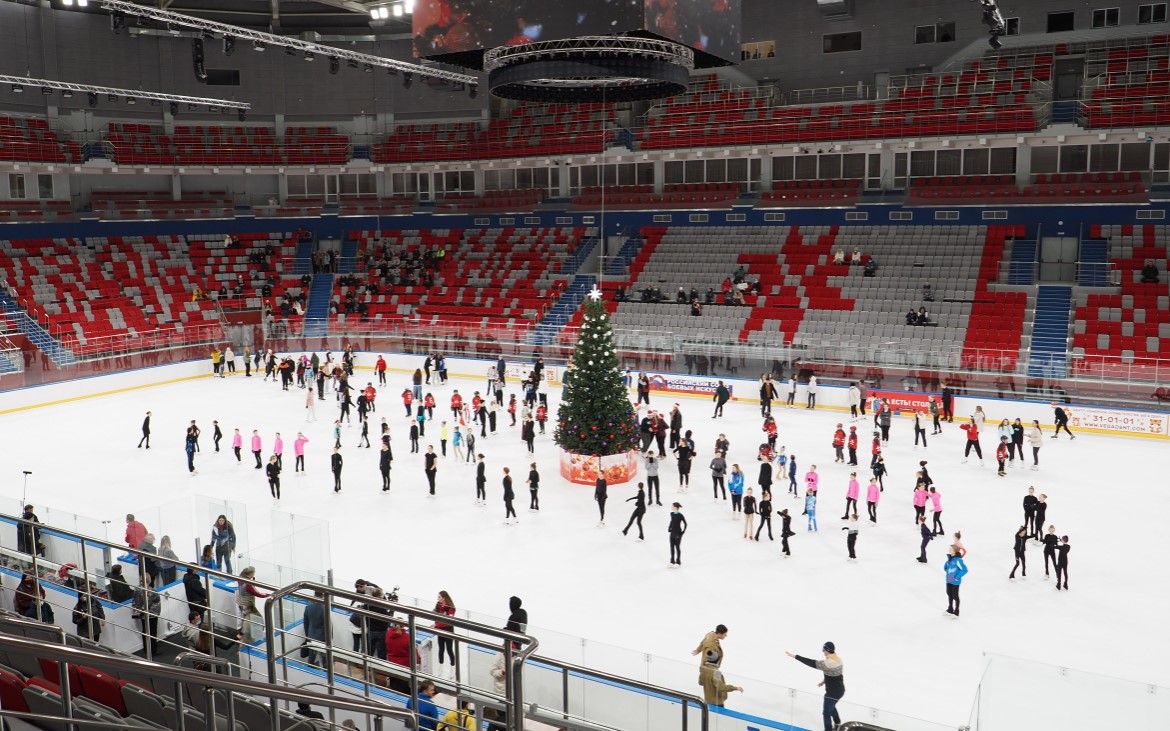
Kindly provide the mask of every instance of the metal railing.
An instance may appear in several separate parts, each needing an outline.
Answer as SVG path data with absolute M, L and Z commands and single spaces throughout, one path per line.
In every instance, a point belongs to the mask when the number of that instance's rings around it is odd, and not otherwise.
M 50 330 L 51 335 L 76 356 L 77 361 L 88 361 L 124 356 L 137 353 L 150 352 L 221 342 L 227 337 L 220 322 L 207 322 L 194 324 L 163 327 L 140 333 L 127 333 L 104 336 L 80 338 L 62 326 L 53 326 Z
M 789 106 L 810 105 L 826 103 L 864 101 L 876 99 L 876 88 L 862 83 L 857 84 L 831 87 L 795 89 L 782 92 L 780 96 L 781 103 Z
M 215 731 L 218 717 L 214 712 L 215 692 L 223 693 L 227 699 L 230 728 L 235 728 L 232 711 L 236 694 L 271 698 L 272 731 L 279 731 L 281 718 L 277 710 L 277 701 L 319 705 L 334 711 L 343 710 L 372 718 L 375 731 L 384 729 L 384 718 L 407 723 L 409 728 L 417 728 L 417 713 L 367 700 L 353 700 L 296 688 L 288 688 L 177 666 L 168 666 L 128 656 L 116 655 L 65 645 L 65 632 L 61 629 L 61 645 L 52 644 L 0 632 L 0 649 L 7 653 L 23 654 L 58 663 L 61 692 L 62 715 L 58 717 L 48 717 L 30 712 L 2 710 L 0 716 L 59 722 L 85 726 L 92 725 L 104 728 L 127 728 L 131 726 L 109 721 L 95 722 L 74 718 L 69 666 L 82 665 L 105 671 L 115 676 L 123 672 L 135 673 L 174 683 L 176 691 L 174 698 L 175 728 L 183 731 L 186 725 L 184 692 L 188 685 L 202 689 L 208 696 L 208 711 L 204 716 L 206 731 Z M 7 619 L 6 622 L 21 622 L 41 628 L 46 626 L 34 621 Z

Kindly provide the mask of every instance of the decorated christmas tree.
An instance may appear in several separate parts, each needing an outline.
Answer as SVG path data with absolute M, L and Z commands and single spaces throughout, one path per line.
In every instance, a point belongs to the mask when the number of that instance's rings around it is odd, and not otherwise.
M 583 321 L 571 365 L 563 379 L 563 390 L 554 437 L 555 441 L 566 451 L 584 455 L 612 455 L 624 453 L 636 448 L 638 441 L 636 417 L 620 370 L 613 333 L 600 291 L 595 288 L 586 301 Z

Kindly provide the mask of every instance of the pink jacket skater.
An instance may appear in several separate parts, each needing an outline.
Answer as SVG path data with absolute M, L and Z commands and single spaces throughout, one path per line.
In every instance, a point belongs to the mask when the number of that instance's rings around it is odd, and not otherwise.
M 857 501 L 859 496 L 860 488 L 858 480 L 854 479 L 851 479 L 847 489 L 847 498 Z

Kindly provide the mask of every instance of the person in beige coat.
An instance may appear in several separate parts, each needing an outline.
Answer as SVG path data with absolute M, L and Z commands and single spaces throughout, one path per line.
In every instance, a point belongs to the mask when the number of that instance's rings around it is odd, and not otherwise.
M 720 669 L 724 657 L 720 640 L 727 638 L 728 630 L 725 625 L 719 624 L 714 631 L 707 633 L 698 647 L 691 654 L 701 656 L 699 682 L 703 689 L 705 702 L 711 706 L 723 707 L 730 692 L 738 691 L 742 692 L 743 688 L 727 684 Z

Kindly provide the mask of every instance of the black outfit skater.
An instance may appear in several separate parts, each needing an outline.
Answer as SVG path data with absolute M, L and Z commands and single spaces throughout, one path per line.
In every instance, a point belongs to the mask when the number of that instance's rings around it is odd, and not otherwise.
M 419 453 L 419 428 L 417 422 L 411 424 L 409 440 L 411 444 L 411 453 Z
M 1049 565 L 1050 560 L 1055 569 L 1057 562 L 1057 550 L 1059 543 L 1059 537 L 1054 533 L 1049 533 L 1043 536 L 1043 550 L 1045 573 L 1046 578 L 1050 576 Z
M 1031 534 L 1031 538 L 1039 540 L 1044 526 L 1048 504 L 1042 500 L 1036 503 L 1034 518 L 1035 526 Z
M 223 438 L 223 434 L 220 426 L 216 423 L 213 430 L 213 441 L 215 449 L 215 452 L 220 452 L 220 443 Z
M 680 487 L 689 487 L 689 477 L 693 455 L 693 450 L 688 439 L 682 437 L 674 450 L 679 477 L 679 483 Z
M 142 426 L 142 437 L 140 440 L 138 447 L 141 448 L 145 442 L 145 448 L 150 449 L 150 434 L 151 432 L 150 427 L 151 415 L 148 413 L 144 419 Z
M 393 460 L 392 452 L 389 445 L 384 444 L 380 453 L 379 468 L 382 478 L 382 491 L 389 491 L 390 487 L 390 476 L 391 464 Z
M 1068 553 L 1071 548 L 1067 542 L 1062 542 L 1057 549 L 1058 553 L 1056 563 L 1057 589 L 1062 589 L 1061 583 L 1063 579 L 1063 589 L 1068 590 Z
M 1039 501 L 1035 495 L 1029 494 L 1023 497 L 1024 525 L 1028 538 L 1036 535 L 1038 530 L 1035 518 L 1035 513 L 1036 507 Z M 1038 529 L 1043 530 L 1042 523 Z
M 334 492 L 340 492 L 341 488 L 341 481 L 343 465 L 343 460 L 342 455 L 338 452 L 334 452 L 331 456 L 331 467 L 335 482 L 334 487 Z
M 362 447 L 364 441 L 364 446 L 369 449 L 371 445 L 368 438 L 368 430 L 369 426 L 367 420 L 363 419 L 361 421 L 362 426 L 361 435 L 360 435 L 358 447 Z M 444 446 L 445 448 L 445 441 Z
M 506 474 L 503 479 L 503 497 L 506 509 L 505 520 L 517 517 L 513 504 L 514 495 L 512 479 L 510 474 Z
M 539 511 L 539 491 L 540 475 L 536 469 L 531 469 L 528 476 L 528 482 L 530 494 L 530 510 L 534 510 Z
M 930 541 L 933 540 L 933 534 L 930 528 L 928 528 L 924 520 L 919 523 L 921 539 L 920 551 L 920 555 L 917 560 L 921 563 L 927 563 L 926 548 Z
M 949 423 L 953 423 L 953 403 L 954 391 L 949 385 L 945 385 L 941 392 L 941 402 L 943 414 L 943 419 Z
M 857 538 L 859 534 L 859 528 L 858 524 L 854 522 L 847 526 L 842 528 L 842 530 L 847 531 L 847 541 L 848 557 L 851 559 L 856 559 L 856 555 L 855 550 Z
M 1021 569 L 1022 573 L 1022 577 L 1026 577 L 1026 551 L 1027 539 L 1026 532 L 1021 530 L 1015 535 L 1013 548 L 1015 559 L 1015 563 L 1008 579 L 1014 579 L 1017 568 Z
M 484 461 L 479 461 L 477 464 L 476 481 L 476 499 L 479 501 L 486 501 L 486 476 L 485 472 L 486 468 Z
M 677 508 L 670 513 L 670 522 L 668 529 L 670 548 L 670 564 L 681 566 L 681 543 L 683 536 L 686 532 L 687 524 L 686 520 L 682 513 Z
M 622 530 L 623 535 L 627 535 L 629 530 L 636 521 L 639 533 L 639 540 L 644 540 L 644 536 L 642 522 L 646 507 L 645 492 L 639 485 L 639 490 L 635 496 L 628 498 L 625 502 L 635 501 L 635 508 L 626 527 Z
M 270 493 L 274 499 L 280 499 L 280 474 L 281 470 L 280 465 L 276 462 L 269 462 L 266 467 L 266 473 L 270 487 Z
M 759 537 L 765 526 L 767 527 L 769 541 L 773 540 L 771 519 L 772 513 L 772 503 L 769 495 L 766 492 L 758 504 L 758 514 L 760 523 L 756 531 L 754 539 L 758 541 Z
M 429 495 L 435 495 L 435 480 L 437 472 L 437 461 L 438 455 L 431 451 L 424 455 L 425 464 L 424 466 L 429 486 Z
M 787 556 L 791 555 L 788 542 L 789 538 L 795 535 L 791 528 L 791 518 L 786 509 L 780 512 L 782 523 L 781 529 L 782 545 L 782 551 Z
M 1062 428 L 1071 439 L 1076 438 L 1068 428 L 1069 418 L 1063 408 L 1055 405 L 1054 418 L 1056 428 L 1054 433 L 1053 438 L 1057 438 Z
M 604 525 L 605 515 L 605 504 L 607 500 L 607 480 L 603 477 L 598 477 L 596 482 L 595 493 L 595 500 L 598 504 L 600 519 L 600 523 Z

